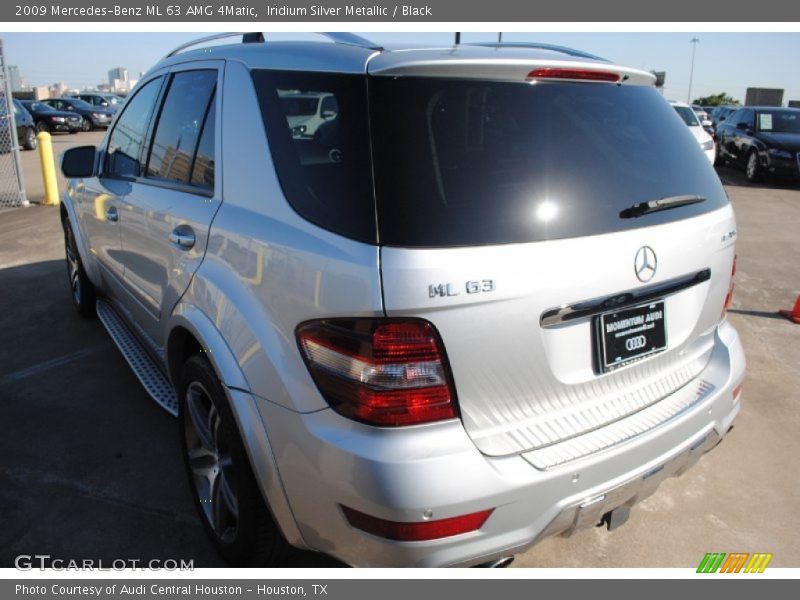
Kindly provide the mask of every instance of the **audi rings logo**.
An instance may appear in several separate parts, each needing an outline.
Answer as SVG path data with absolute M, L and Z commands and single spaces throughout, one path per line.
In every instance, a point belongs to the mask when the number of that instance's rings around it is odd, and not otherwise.
M 637 278 L 642 282 L 647 282 L 651 280 L 655 274 L 657 266 L 657 259 L 654 250 L 648 246 L 642 246 L 637 252 L 635 256 L 634 267 Z
M 637 350 L 645 347 L 646 343 L 646 336 L 642 335 L 637 336 L 626 339 L 625 344 L 627 350 L 630 351 Z

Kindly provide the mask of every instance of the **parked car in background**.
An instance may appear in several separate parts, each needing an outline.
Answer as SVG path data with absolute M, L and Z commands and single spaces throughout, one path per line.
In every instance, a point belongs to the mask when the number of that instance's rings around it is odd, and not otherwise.
M 78 98 L 68 97 L 63 98 L 52 98 L 41 101 L 57 110 L 78 113 L 82 118 L 81 129 L 84 131 L 90 131 L 94 129 L 103 129 L 108 127 L 113 119 L 115 112 L 107 108 L 92 105 Z
M 31 115 L 35 122 L 35 128 L 37 132 L 53 132 L 76 133 L 81 130 L 82 124 L 82 116 L 76 113 L 67 111 L 60 111 L 40 101 L 35 101 L 25 100 L 21 102 Z
M 724 121 L 727 116 L 731 114 L 739 108 L 736 106 L 732 106 L 722 105 L 717 107 L 712 111 L 711 116 L 712 126 L 716 133 L 716 129 L 720 122 Z
M 125 101 L 122 97 L 113 94 L 94 92 L 85 92 L 73 96 L 97 107 L 104 108 L 116 113 Z
M 717 128 L 718 148 L 715 164 L 729 163 L 744 169 L 748 180 L 759 181 L 769 176 L 796 180 L 800 179 L 800 109 L 751 106 L 740 108 L 727 117 Z
M 705 109 L 701 106 L 697 104 L 692 104 L 690 108 L 696 112 L 700 120 L 708 120 L 709 116 Z
M 326 94 L 314 92 L 308 93 L 293 90 L 280 93 L 280 100 L 287 117 L 293 137 L 314 137 L 319 130 L 324 132 L 325 128 L 320 129 L 323 124 L 336 118 L 338 111 L 337 98 L 332 94 Z
M 34 119 L 21 103 L 19 100 L 12 100 L 13 120 L 6 113 L 4 102 L 0 103 L 0 152 L 5 153 L 9 152 L 11 148 L 12 135 L 16 135 L 21 149 L 28 150 L 33 150 L 37 148 L 37 143 Z
M 687 126 L 698 142 L 702 151 L 703 151 L 710 162 L 713 163 L 715 154 L 715 144 L 713 138 L 702 126 L 699 118 L 696 112 L 687 104 L 671 100 L 670 104 Z
M 739 411 L 745 359 L 739 336 L 725 315 L 732 299 L 736 221 L 721 181 L 655 86 L 655 75 L 564 48 L 466 45 L 388 50 L 352 34 L 331 33 L 332 42 L 266 42 L 250 33 L 239 43 L 173 51 L 144 75 L 99 147 L 83 146 L 65 151 L 61 169 L 70 180 L 60 205 L 72 302 L 81 316 L 98 315 L 152 397 L 179 420 L 180 449 L 197 514 L 217 550 L 234 565 L 282 564 L 293 546 L 324 552 L 354 566 L 498 566 L 543 538 L 604 524 L 613 529 L 666 478 L 684 473 L 729 432 Z M 295 93 L 335 107 L 300 111 L 283 99 Z M 298 111 L 323 117 L 313 136 L 298 135 Z

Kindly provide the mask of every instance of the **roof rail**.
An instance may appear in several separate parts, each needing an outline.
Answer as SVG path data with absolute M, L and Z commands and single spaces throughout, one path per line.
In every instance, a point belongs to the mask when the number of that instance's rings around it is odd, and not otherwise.
M 576 57 L 609 62 L 607 59 L 581 51 L 562 46 L 543 43 L 527 42 L 472 42 L 467 45 L 469 45 L 493 48 L 526 48 L 556 51 Z
M 241 43 L 263 43 L 266 41 L 263 33 L 259 32 L 242 33 L 240 32 L 227 32 L 203 37 L 180 45 L 168 53 L 165 58 L 171 57 L 188 48 L 209 42 L 228 38 L 241 36 Z M 342 32 L 318 32 L 318 34 L 327 38 L 333 42 L 339 44 L 350 45 L 373 50 L 380 51 L 384 48 L 367 39 L 352 33 Z

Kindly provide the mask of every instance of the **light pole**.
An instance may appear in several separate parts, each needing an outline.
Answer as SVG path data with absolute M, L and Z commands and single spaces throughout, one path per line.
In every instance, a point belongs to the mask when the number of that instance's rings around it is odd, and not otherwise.
M 698 37 L 694 37 L 689 41 L 692 45 L 692 54 L 690 74 L 688 94 L 687 95 L 687 103 L 691 105 L 691 94 L 693 79 L 693 75 L 695 59 L 696 47 L 700 41 Z

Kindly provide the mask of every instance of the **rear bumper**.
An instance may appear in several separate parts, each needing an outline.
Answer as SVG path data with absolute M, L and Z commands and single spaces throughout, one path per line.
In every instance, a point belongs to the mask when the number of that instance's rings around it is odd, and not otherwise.
M 776 177 L 788 180 L 800 180 L 800 152 L 796 155 L 793 155 L 789 158 L 785 158 L 769 157 L 765 166 L 767 172 Z
M 605 450 L 545 471 L 537 469 L 519 455 L 491 459 L 478 451 L 458 421 L 394 430 L 371 428 L 348 420 L 329 410 L 301 415 L 260 399 L 258 403 L 293 516 L 306 545 L 357 566 L 468 566 L 522 551 L 544 537 L 595 525 L 605 513 L 620 506 L 631 506 L 653 492 L 664 478 L 681 474 L 726 434 L 741 406 L 732 393 L 744 378 L 745 360 L 739 337 L 731 325 L 723 323 L 715 333 L 715 347 L 708 365 L 697 378 L 714 388 L 700 402 L 650 431 Z M 383 539 L 351 527 L 340 510 L 342 505 L 385 520 L 420 522 L 427 518 L 442 519 L 494 508 L 493 513 L 479 531 L 427 542 L 400 542 Z

